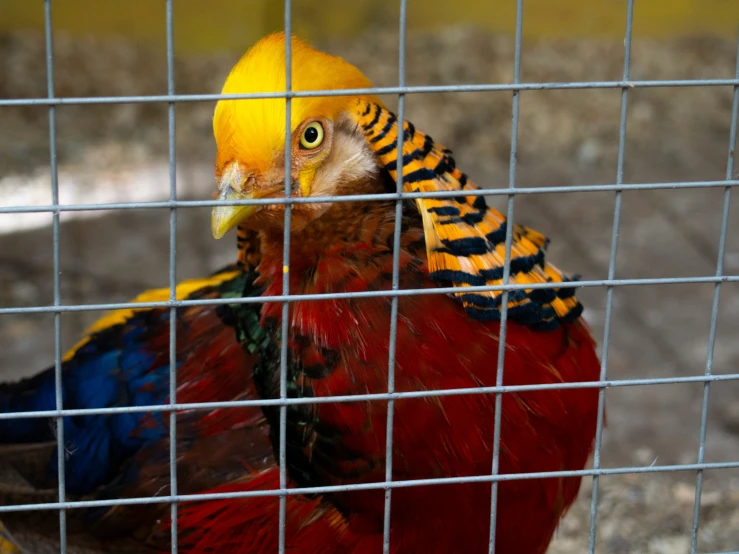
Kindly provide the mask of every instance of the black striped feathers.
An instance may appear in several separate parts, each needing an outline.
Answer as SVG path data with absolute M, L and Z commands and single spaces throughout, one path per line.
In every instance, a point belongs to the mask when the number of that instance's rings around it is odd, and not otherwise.
M 478 190 L 457 167 L 450 151 L 415 129 L 412 123 L 404 121 L 402 163 L 403 191 L 410 192 L 460 191 L 458 196 L 435 199 L 425 198 L 415 200 L 423 221 L 430 274 L 433 279 L 450 283 L 461 289 L 473 286 L 493 286 L 502 284 L 507 226 L 506 218 L 495 209 L 488 207 L 483 196 L 465 196 L 463 190 Z M 558 323 L 574 320 L 582 314 L 582 307 L 574 295 L 574 287 L 513 290 L 508 294 L 508 318 L 514 321 L 544 329 L 557 327 Z M 563 283 L 571 280 L 545 260 L 546 237 L 532 229 L 516 224 L 512 229 L 512 241 L 509 284 Z M 371 149 L 375 152 L 381 165 L 396 179 L 398 162 L 397 145 L 397 117 L 382 106 L 360 100 L 353 114 Z M 455 294 L 472 318 L 495 321 L 500 318 L 502 291 L 470 292 L 461 291 Z

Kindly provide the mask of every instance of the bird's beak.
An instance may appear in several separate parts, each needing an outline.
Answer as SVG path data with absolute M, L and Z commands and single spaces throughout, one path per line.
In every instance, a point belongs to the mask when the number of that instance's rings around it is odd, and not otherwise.
M 246 200 L 260 198 L 270 192 L 257 187 L 255 175 L 235 160 L 225 167 L 219 181 L 219 189 L 217 197 L 218 201 L 227 201 Z M 230 230 L 260 209 L 260 205 L 227 205 L 214 207 L 211 219 L 212 233 L 215 239 L 220 239 Z
M 211 220 L 212 229 L 212 233 L 215 239 L 219 239 L 224 236 L 227 232 L 256 211 L 261 206 L 255 205 L 226 205 L 224 206 L 217 206 L 213 208 Z M 218 200 L 223 201 L 245 200 L 255 198 L 253 193 L 244 193 L 234 190 L 229 183 L 222 183 L 218 196 Z
M 217 197 L 218 201 L 230 201 L 260 199 L 274 196 L 284 191 L 282 175 L 276 176 L 258 176 L 242 166 L 237 162 L 233 162 L 225 167 L 220 179 Z M 212 233 L 215 239 L 219 239 L 232 229 L 264 207 L 264 203 L 256 205 L 227 205 L 214 207 L 211 218 Z

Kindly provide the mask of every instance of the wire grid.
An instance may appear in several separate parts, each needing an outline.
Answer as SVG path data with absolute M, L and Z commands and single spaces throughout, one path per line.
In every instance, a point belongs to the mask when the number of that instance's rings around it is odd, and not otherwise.
M 714 375 L 712 369 L 721 287 L 724 282 L 739 282 L 739 277 L 722 274 L 732 188 L 739 183 L 733 176 L 739 112 L 739 42 L 734 79 L 664 80 L 629 81 L 634 0 L 627 0 L 623 73 L 621 81 L 546 83 L 520 83 L 522 29 L 524 0 L 517 0 L 513 83 L 505 84 L 430 86 L 405 86 L 405 51 L 407 0 L 400 0 L 399 83 L 397 87 L 322 91 L 291 91 L 291 41 L 286 41 L 286 88 L 285 93 L 177 95 L 174 80 L 173 0 L 166 1 L 167 95 L 66 98 L 55 97 L 52 19 L 52 0 L 44 0 L 47 79 L 47 98 L 0 99 L 0 106 L 48 105 L 52 205 L 0 207 L 0 213 L 52 212 L 53 216 L 53 306 L 0 308 L 0 314 L 54 313 L 56 410 L 0 414 L 0 420 L 48 416 L 56 421 L 58 452 L 58 502 L 0 506 L 0 513 L 52 509 L 59 509 L 60 553 L 67 551 L 66 509 L 161 503 L 172 505 L 171 553 L 177 553 L 177 505 L 182 502 L 279 495 L 279 553 L 285 553 L 286 495 L 317 494 L 358 490 L 385 489 L 383 553 L 389 553 L 392 489 L 404 487 L 477 482 L 490 483 L 492 491 L 489 536 L 489 554 L 495 551 L 498 482 L 514 480 L 559 477 L 593 477 L 589 538 L 589 553 L 594 554 L 597 525 L 599 476 L 696 470 L 696 490 L 690 552 L 696 554 L 703 472 L 710 469 L 739 468 L 739 461 L 705 463 L 705 450 L 710 383 L 739 379 L 739 373 Z M 402 130 L 406 95 L 416 93 L 502 91 L 513 92 L 509 181 L 507 189 L 466 191 L 465 195 L 507 196 L 507 218 L 513 220 L 515 195 L 614 191 L 614 212 L 610 255 L 607 279 L 562 283 L 562 287 L 607 287 L 606 306 L 600 379 L 592 382 L 503 386 L 504 358 L 508 295 L 511 290 L 545 288 L 549 285 L 510 285 L 511 226 L 507 226 L 503 285 L 470 287 L 468 292 L 502 290 L 500 342 L 496 386 L 464 389 L 403 392 L 394 392 L 398 297 L 416 294 L 449 294 L 453 288 L 399 290 L 399 257 L 393 257 L 392 290 L 329 294 L 289 295 L 291 206 L 302 203 L 396 200 L 396 220 L 401 216 L 403 199 L 454 196 L 456 192 L 402 193 L 402 172 L 398 172 L 397 193 L 319 198 L 291 198 L 289 186 L 285 188 L 285 198 L 241 201 L 177 201 L 175 142 L 175 103 L 244 98 L 284 98 L 286 103 L 285 172 L 290 171 L 291 100 L 295 98 L 314 96 L 339 96 L 369 93 L 398 95 L 398 128 Z M 282 337 L 289 335 L 287 312 L 290 301 L 391 296 L 391 313 L 387 393 L 287 399 L 287 341 L 281 341 L 280 398 L 180 404 L 176 399 L 176 309 L 184 306 L 263 302 L 282 302 Z M 168 201 L 73 205 L 59 205 L 56 146 L 55 106 L 71 104 L 139 103 L 168 103 L 170 197 Z M 134 308 L 170 308 L 170 403 L 154 406 L 64 410 L 62 393 L 61 314 L 67 312 Z M 169 301 L 160 302 L 65 305 L 61 303 L 59 261 L 60 212 L 65 211 L 170 208 Z M 225 205 L 255 205 L 285 204 L 283 295 L 235 299 L 175 300 L 177 208 Z M 636 87 L 734 86 L 726 180 L 623 184 L 623 175 L 629 90 Z M 530 188 L 516 188 L 516 168 L 520 91 L 594 88 L 621 89 L 621 110 L 616 178 L 613 184 Z M 686 283 L 714 283 L 714 289 L 705 373 L 701 376 L 607 380 L 607 366 L 614 287 Z M 70 502 L 65 499 L 65 459 L 63 418 L 72 415 L 163 412 L 169 413 L 170 453 L 170 494 L 153 498 L 133 498 Z M 723 187 L 724 197 L 715 276 L 680 278 L 616 279 L 615 272 L 623 191 Z M 177 493 L 176 410 L 231 408 L 248 406 L 280 406 L 280 435 L 279 440 L 280 490 L 181 495 Z M 286 468 L 286 417 L 288 405 L 367 401 L 384 400 L 388 402 L 385 482 L 287 489 Z M 465 394 L 495 394 L 493 461 L 490 474 L 478 476 L 392 481 L 392 455 L 394 400 L 405 398 L 427 398 Z M 642 467 L 600 468 L 605 388 L 702 382 L 704 389 L 697 463 Z M 499 475 L 500 434 L 502 393 L 573 388 L 599 388 L 597 429 L 593 469 Z M 292 33 L 291 0 L 284 0 L 286 37 Z M 400 249 L 400 226 L 396 224 L 394 236 L 395 253 Z M 398 134 L 398 153 L 402 152 L 403 133 Z

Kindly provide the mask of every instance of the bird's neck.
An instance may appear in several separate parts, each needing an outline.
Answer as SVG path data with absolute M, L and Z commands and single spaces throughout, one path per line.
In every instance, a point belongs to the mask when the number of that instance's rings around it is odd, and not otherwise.
M 262 255 L 255 284 L 264 287 L 263 297 L 280 297 L 283 293 L 283 279 L 288 274 L 289 288 L 286 292 L 291 296 L 314 295 L 319 296 L 347 293 L 379 292 L 389 290 L 393 287 L 394 262 L 397 257 L 399 287 L 405 289 L 423 288 L 431 284 L 426 263 L 426 248 L 421 217 L 412 205 L 404 206 L 400 222 L 400 249 L 394 247 L 395 229 L 395 204 L 392 200 L 383 206 L 377 204 L 370 210 L 365 206 L 351 217 L 323 227 L 308 227 L 291 235 L 289 265 L 283 265 L 283 237 L 281 233 L 272 234 L 264 232 L 260 236 Z M 296 298 L 288 303 L 288 317 L 291 337 L 328 349 L 338 349 L 354 340 L 356 328 L 345 323 L 365 318 L 363 311 L 369 306 L 383 310 L 389 309 L 389 299 L 367 303 L 352 297 L 330 298 L 315 298 L 311 299 Z M 278 301 L 267 301 L 262 304 L 261 313 L 262 324 L 268 326 L 282 321 L 283 303 Z
M 337 273 L 328 270 L 333 263 L 338 268 L 345 265 L 350 258 L 354 264 L 371 253 L 391 251 L 395 211 L 393 202 L 348 202 L 335 204 L 319 218 L 299 230 L 294 230 L 290 236 L 290 255 L 287 270 L 284 263 L 284 231 L 264 230 L 259 235 L 261 256 L 259 272 L 266 287 L 265 295 L 281 294 L 284 271 L 290 272 L 290 294 L 300 294 L 314 288 L 313 283 L 320 280 L 328 284 L 336 284 Z

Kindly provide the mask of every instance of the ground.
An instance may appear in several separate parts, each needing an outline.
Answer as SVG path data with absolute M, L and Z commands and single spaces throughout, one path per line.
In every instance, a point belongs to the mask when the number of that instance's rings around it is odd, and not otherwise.
M 167 199 L 169 192 L 167 157 L 167 105 L 61 106 L 57 111 L 60 194 L 64 203 Z M 727 176 L 732 87 L 630 88 L 623 178 L 626 183 L 720 180 Z M 529 187 L 614 183 L 617 173 L 621 90 L 526 91 L 521 94 L 516 186 Z M 61 296 L 64 304 L 126 301 L 143 289 L 167 285 L 169 213 L 166 209 L 61 215 Z M 713 283 L 617 287 L 614 292 L 607 370 L 609 379 L 700 376 L 706 372 Z M 620 278 L 715 276 L 725 188 L 628 191 L 622 197 L 615 277 Z M 612 387 L 607 390 L 608 426 L 604 434 L 601 463 L 608 468 L 693 463 L 698 459 L 703 383 Z M 696 478 L 694 471 L 604 476 L 599 481 L 597 552 L 670 554 L 689 552 Z M 407 97 L 406 116 L 438 141 L 453 149 L 459 165 L 480 185 L 496 189 L 508 185 L 511 129 L 511 92 L 412 95 Z M 558 266 L 590 280 L 607 277 L 614 217 L 615 192 L 523 194 L 515 199 L 515 220 L 538 228 L 552 239 L 548 255 Z M 61 96 L 157 94 L 166 92 L 166 64 L 163 52 L 140 45 L 56 37 L 56 93 Z M 455 28 L 434 34 L 408 36 L 407 84 L 503 83 L 512 81 L 514 39 L 467 28 Z M 0 205 L 49 204 L 47 108 L 0 108 Z M 47 215 L 0 215 L 0 306 L 32 306 L 52 303 L 51 231 Z M 733 78 L 735 70 L 735 44 L 721 40 L 696 37 L 660 42 L 634 37 L 630 79 Z M 524 43 L 521 78 L 525 82 L 619 80 L 623 72 L 623 44 L 618 41 L 571 40 Z M 182 198 L 209 198 L 214 188 L 212 174 L 214 148 L 210 126 L 213 103 L 187 103 L 176 106 L 178 191 Z M 0 380 L 11 380 L 48 366 L 53 361 L 53 317 L 49 315 L 0 315 Z M 698 548 L 701 553 L 739 550 L 739 471 L 711 470 L 704 475 Z M 33 34 L 0 35 L 0 97 L 36 97 L 46 95 L 43 37 Z M 212 240 L 207 209 L 182 209 L 177 222 L 177 277 L 197 277 L 230 261 L 235 239 Z M 705 462 L 739 462 L 739 385 L 733 380 L 711 385 Z M 322 44 L 362 68 L 377 86 L 397 85 L 397 35 L 376 31 L 351 41 Z M 739 282 L 721 285 L 717 333 L 711 368 L 715 374 L 738 374 Z M 216 92 L 239 53 L 177 59 L 174 82 L 180 93 Z M 587 478 L 579 501 L 565 518 L 550 552 L 560 554 L 587 550 L 592 479 Z M 603 345 L 606 288 L 592 287 L 578 291 L 598 342 Z M 733 194 L 723 274 L 739 273 L 739 205 Z M 62 316 L 62 347 L 69 347 L 98 313 L 82 312 Z M 54 552 L 54 541 L 44 538 L 28 552 Z M 504 208 L 504 197 L 493 202 Z

